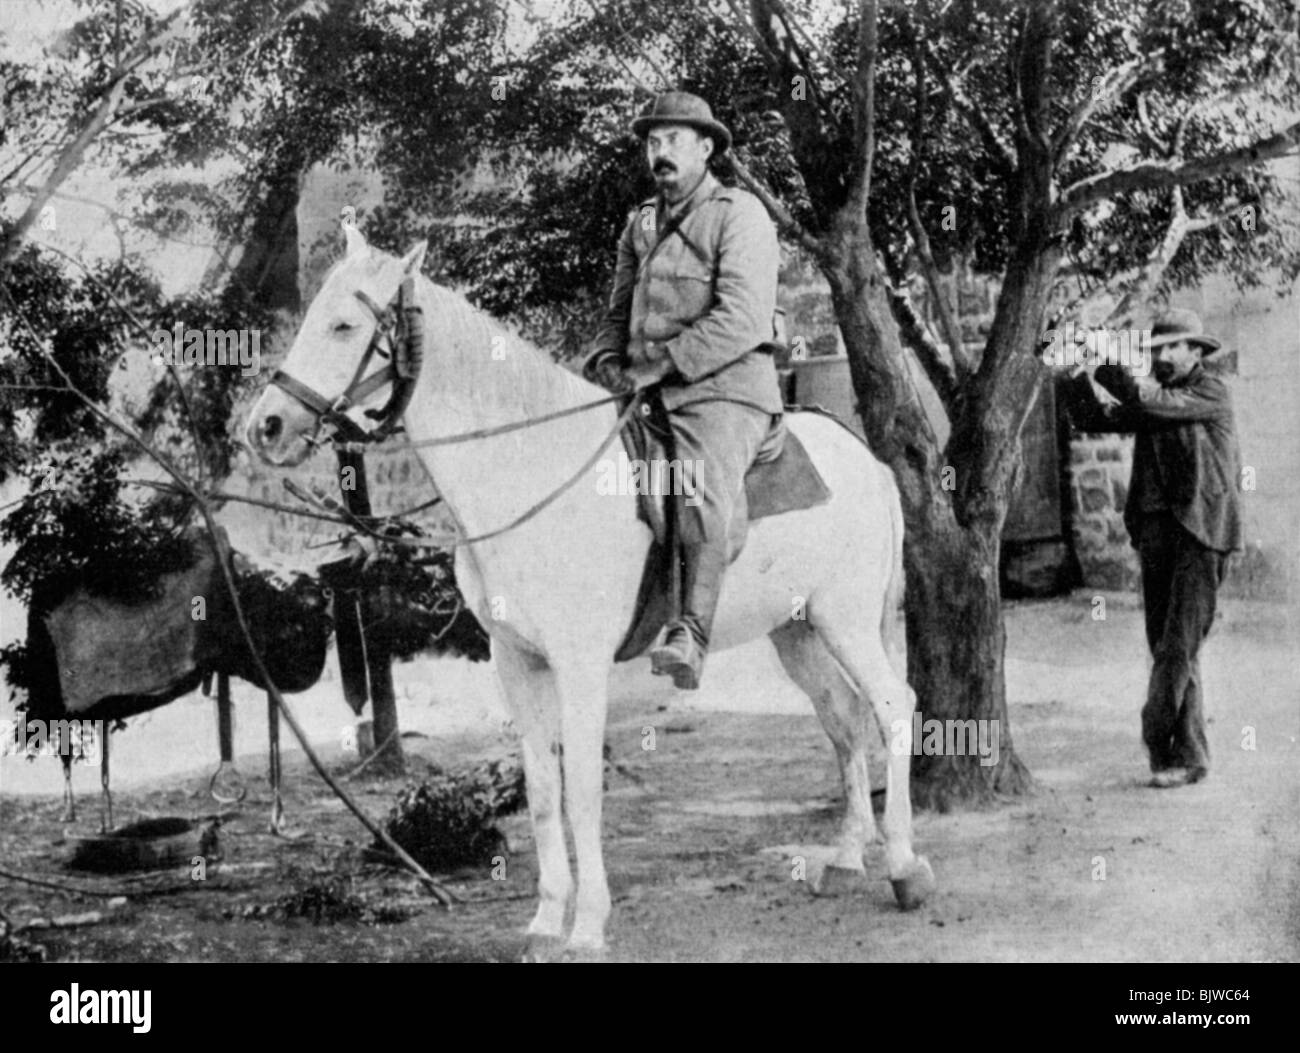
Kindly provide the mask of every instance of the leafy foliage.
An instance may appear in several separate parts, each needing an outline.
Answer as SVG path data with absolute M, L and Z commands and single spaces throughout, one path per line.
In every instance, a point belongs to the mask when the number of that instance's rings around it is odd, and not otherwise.
M 385 827 L 390 836 L 421 864 L 433 872 L 488 862 L 502 847 L 502 837 L 494 821 L 521 808 L 526 802 L 522 767 L 514 760 L 495 760 L 459 774 L 437 771 L 423 782 L 406 786 L 386 819 Z
M 0 577 L 6 588 L 29 604 L 37 597 L 44 606 L 53 606 L 77 586 L 128 603 L 157 597 L 159 575 L 184 568 L 192 564 L 192 546 L 177 530 L 172 516 L 158 504 L 132 505 L 122 501 L 120 479 L 125 453 L 121 447 L 100 451 L 85 447 L 69 450 L 64 457 L 53 459 L 47 471 L 25 470 L 37 489 L 0 523 L 0 537 L 19 546 Z M 48 478 L 58 483 L 43 485 Z

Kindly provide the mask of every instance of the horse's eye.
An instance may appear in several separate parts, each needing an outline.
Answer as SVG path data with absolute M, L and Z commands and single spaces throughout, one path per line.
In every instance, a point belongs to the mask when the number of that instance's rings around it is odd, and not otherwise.
M 355 326 L 345 321 L 338 322 L 333 328 L 335 332 L 344 332 L 349 331 L 355 328 Z

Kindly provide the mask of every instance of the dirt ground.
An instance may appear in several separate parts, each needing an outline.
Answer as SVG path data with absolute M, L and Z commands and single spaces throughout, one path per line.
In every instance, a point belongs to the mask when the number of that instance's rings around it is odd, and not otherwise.
M 792 875 L 791 857 L 805 855 L 813 878 L 835 832 L 841 801 L 830 743 L 813 715 L 698 711 L 683 696 L 642 690 L 615 692 L 607 741 L 621 770 L 610 771 L 605 814 L 605 850 L 615 908 L 608 930 L 611 961 L 1061 961 L 1297 960 L 1300 956 L 1300 703 L 1296 626 L 1286 608 L 1228 601 L 1203 655 L 1214 767 L 1207 782 L 1176 790 L 1148 789 L 1137 721 L 1147 670 L 1137 600 L 1108 593 L 1105 620 L 1096 620 L 1091 595 L 1009 605 L 1007 682 L 1013 740 L 1037 782 L 1032 794 L 983 810 L 917 815 L 915 843 L 933 864 L 940 888 L 930 903 L 908 915 L 895 908 L 879 847 L 872 850 L 864 887 L 840 898 L 819 898 Z M 85 927 L 27 932 L 53 959 L 88 961 L 517 961 L 534 904 L 535 865 L 526 815 L 504 821 L 510 850 L 503 873 L 483 868 L 447 875 L 447 885 L 468 902 L 445 913 L 407 877 L 363 861 L 367 835 L 312 773 L 295 761 L 286 772 L 288 817 L 303 836 L 289 841 L 266 834 L 267 784 L 252 779 L 249 800 L 223 828 L 223 860 L 200 882 L 177 870 L 135 885 L 154 889 L 119 906 L 0 880 L 0 905 L 12 923 L 97 910 L 103 920 Z M 59 880 L 97 884 L 62 869 L 70 850 L 51 797 L 0 797 L 0 866 Z M 279 917 L 268 907 L 316 876 L 344 875 L 372 911 L 360 919 L 320 923 Z M 209 814 L 215 810 L 198 775 L 118 794 L 118 822 L 141 816 Z M 506 737 L 480 732 L 405 741 L 414 775 L 432 761 L 453 767 L 510 747 Z M 348 783 L 375 817 L 385 814 L 402 782 L 360 777 Z M 83 796 L 82 822 L 70 833 L 95 831 L 96 802 Z M 657 728 L 655 751 L 641 749 L 644 726 Z

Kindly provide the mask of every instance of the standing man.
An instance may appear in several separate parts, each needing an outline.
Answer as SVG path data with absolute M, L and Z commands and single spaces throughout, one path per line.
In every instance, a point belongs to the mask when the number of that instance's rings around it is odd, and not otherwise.
M 1098 367 L 1095 380 L 1119 400 L 1118 405 L 1103 406 L 1083 373 L 1070 382 L 1076 423 L 1084 431 L 1130 431 L 1136 433 L 1131 482 L 1123 519 L 1140 558 L 1146 633 L 1154 662 L 1142 717 L 1143 734 L 1153 774 L 1151 786 L 1166 788 L 1198 782 L 1207 775 L 1209 760 L 1197 651 L 1214 621 L 1217 590 L 1225 575 L 1229 554 L 1242 546 L 1238 492 L 1241 462 L 1229 392 L 1223 380 L 1206 372 L 1201 359 L 1219 349 L 1219 341 L 1203 335 L 1199 317 L 1189 310 L 1171 311 L 1152 326 L 1152 377 L 1135 377 L 1117 364 Z
M 743 190 L 725 187 L 708 171 L 708 160 L 727 151 L 732 137 L 702 98 L 685 92 L 665 92 L 630 126 L 645 143 L 646 158 L 658 191 L 631 214 L 620 238 L 612 294 L 583 374 L 617 392 L 657 387 L 675 437 L 677 458 L 695 463 L 697 502 L 676 501 L 683 556 L 681 610 L 651 655 L 653 672 L 672 677 L 679 688 L 698 688 L 726 562 L 727 527 L 743 491 L 745 475 L 768 434 L 780 424 L 783 405 L 771 351 L 780 252 L 773 224 L 759 200 Z

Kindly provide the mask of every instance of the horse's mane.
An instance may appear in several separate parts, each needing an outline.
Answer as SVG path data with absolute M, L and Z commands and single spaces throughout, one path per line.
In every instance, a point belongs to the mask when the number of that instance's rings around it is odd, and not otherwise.
M 458 388 L 469 392 L 485 419 L 521 419 L 593 398 L 593 390 L 583 380 L 557 364 L 549 355 L 488 314 L 473 306 L 463 295 L 431 282 L 432 310 L 426 310 L 426 368 L 454 370 Z

